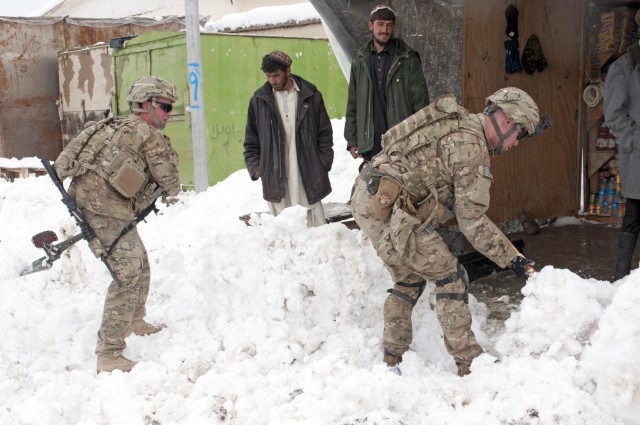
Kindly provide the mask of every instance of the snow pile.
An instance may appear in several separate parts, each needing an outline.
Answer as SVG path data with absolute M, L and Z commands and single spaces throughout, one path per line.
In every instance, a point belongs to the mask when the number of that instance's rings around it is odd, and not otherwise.
M 430 307 L 435 298 L 430 285 L 413 312 L 415 341 L 402 364 L 402 376 L 394 375 L 381 361 L 382 307 L 392 281 L 363 234 L 337 223 L 308 230 L 302 208 L 291 208 L 278 217 L 255 216 L 251 227 L 238 220 L 239 215 L 266 209 L 259 182 L 252 182 L 243 169 L 201 194 L 181 193 L 179 203 L 149 217 L 139 228 L 150 255 L 152 278 L 147 320 L 169 325 L 163 332 L 147 337 L 129 336 L 125 355 L 141 362 L 129 373 L 96 374 L 94 349 L 109 275 L 81 240 L 49 270 L 21 277 L 18 273 L 43 254 L 29 243 L 30 236 L 49 228 L 65 239 L 78 231 L 48 176 L 0 182 L 0 332 L 3 338 L 0 353 L 0 423 L 5 424 L 342 424 L 640 424 L 640 371 L 635 357 L 640 350 L 640 321 L 637 314 L 640 297 L 640 273 L 636 271 L 616 284 L 582 279 L 569 271 L 546 267 L 523 287 L 525 298 L 492 347 L 484 334 L 486 309 L 471 296 L 470 304 L 478 337 L 485 349 L 497 355 L 482 354 L 472 365 L 472 374 L 461 379 L 444 347 L 438 322 Z M 336 162 L 330 176 L 335 190 L 326 201 L 346 202 L 359 165 L 345 151 L 346 142 L 341 138 L 343 121 L 334 120 Z

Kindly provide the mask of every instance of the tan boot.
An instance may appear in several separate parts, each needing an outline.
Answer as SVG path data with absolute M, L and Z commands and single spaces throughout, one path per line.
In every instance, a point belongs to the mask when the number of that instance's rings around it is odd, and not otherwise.
M 129 330 L 126 336 L 128 336 L 132 333 L 139 336 L 143 336 L 158 333 L 167 326 L 163 324 L 153 325 L 148 323 L 142 319 L 133 321 Z
M 97 355 L 97 373 L 106 372 L 111 372 L 114 370 L 119 370 L 125 372 L 131 371 L 133 367 L 138 363 L 134 361 L 132 361 L 121 355 L 115 357 L 107 355 Z
M 398 356 L 388 353 L 385 349 L 383 358 L 384 362 L 388 365 L 389 370 L 401 377 L 402 373 L 399 365 L 402 361 L 402 355 Z
M 458 372 L 458 376 L 462 377 L 470 374 L 471 373 L 470 369 L 470 365 L 465 363 L 457 363 Z
M 402 362 L 402 356 L 397 356 L 389 353 L 385 351 L 383 359 L 386 364 L 390 367 L 391 367 L 395 366 L 401 362 Z

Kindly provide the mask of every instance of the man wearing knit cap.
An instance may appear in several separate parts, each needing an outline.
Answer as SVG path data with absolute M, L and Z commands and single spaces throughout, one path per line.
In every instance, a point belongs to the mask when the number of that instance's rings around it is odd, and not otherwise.
M 358 50 L 352 62 L 348 93 L 344 133 L 348 150 L 354 159 L 362 157 L 366 163 L 382 150 L 381 137 L 386 131 L 428 104 L 429 98 L 426 84 L 419 55 L 402 40 L 393 36 L 396 18 L 395 13 L 389 6 L 378 5 L 371 12 L 368 26 L 373 38 Z
M 267 82 L 254 93 L 250 100 L 245 132 L 244 153 L 245 161 L 251 180 L 262 180 L 263 197 L 268 203 L 271 214 L 277 215 L 291 205 L 300 205 L 307 208 L 308 226 L 318 226 L 326 223 L 321 200 L 331 192 L 328 174 L 333 163 L 333 136 L 331 124 L 320 91 L 311 83 L 291 73 L 292 58 L 285 53 L 277 50 L 263 56 L 261 69 L 265 73 Z

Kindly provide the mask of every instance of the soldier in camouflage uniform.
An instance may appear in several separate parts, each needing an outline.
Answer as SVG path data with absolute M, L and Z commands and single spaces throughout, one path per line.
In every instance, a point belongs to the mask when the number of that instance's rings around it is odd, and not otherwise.
M 107 258 L 118 282 L 112 281 L 108 289 L 96 348 L 98 373 L 117 369 L 127 372 L 137 364 L 122 355 L 126 345 L 125 338 L 131 334 L 146 335 L 159 332 L 165 325 L 151 325 L 144 320 L 146 300 L 150 282 L 150 267 L 146 250 L 135 227 L 113 244 L 127 225 L 154 200 L 150 196 L 159 186 L 167 196 L 176 196 L 180 189 L 177 167 L 179 159 L 168 138 L 159 132 L 172 115 L 173 104 L 177 99 L 175 86 L 164 79 L 151 76 L 141 78 L 133 84 L 127 97 L 132 113 L 129 117 L 122 119 L 109 119 L 91 127 L 92 136 L 76 159 L 66 147 L 54 165 L 60 177 L 73 176 L 69 191 L 100 242 L 90 248 L 98 258 L 110 250 Z
M 459 376 L 468 374 L 471 361 L 483 352 L 471 329 L 471 315 L 468 307 L 467 274 L 436 230 L 443 223 L 455 216 L 461 231 L 478 251 L 502 267 L 511 267 L 520 277 L 534 272 L 533 261 L 526 259 L 486 215 L 489 204 L 489 189 L 493 179 L 490 167 L 490 154 L 499 154 L 517 145 L 522 137 L 536 134 L 539 117 L 537 105 L 528 94 L 518 88 L 504 88 L 489 96 L 483 113 L 473 114 L 458 105 L 452 95 L 441 96 L 432 103 L 392 128 L 383 137 L 383 151 L 365 166 L 355 182 L 351 200 L 353 216 L 389 270 L 395 283 L 384 305 L 384 361 L 395 368 L 412 342 L 412 311 L 428 280 L 435 283 L 437 316 L 442 328 L 446 347 L 456 362 Z

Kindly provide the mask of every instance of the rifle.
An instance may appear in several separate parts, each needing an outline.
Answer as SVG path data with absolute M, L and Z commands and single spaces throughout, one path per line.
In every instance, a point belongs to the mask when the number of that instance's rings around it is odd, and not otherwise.
M 54 232 L 50 231 L 45 231 L 33 236 L 32 241 L 36 247 L 44 249 L 46 256 L 40 258 L 32 262 L 31 267 L 21 272 L 21 275 L 29 274 L 51 268 L 54 261 L 60 258 L 61 254 L 81 239 L 85 239 L 91 245 L 93 241 L 99 242 L 93 230 L 85 220 L 78 206 L 64 188 L 56 172 L 47 159 L 42 159 L 41 161 L 52 180 L 62 195 L 62 201 L 67 207 L 71 216 L 75 219 L 76 223 L 80 228 L 81 232 L 64 241 L 51 245 L 58 239 Z M 136 226 L 139 222 L 144 220 L 152 211 L 157 214 L 158 210 L 155 205 L 155 200 L 164 193 L 162 189 L 157 188 L 151 196 L 152 200 L 151 204 L 146 208 L 131 222 L 124 228 L 114 242 L 100 258 L 105 265 L 118 286 L 122 287 L 121 282 L 117 278 L 107 261 L 108 257 L 119 240 Z

